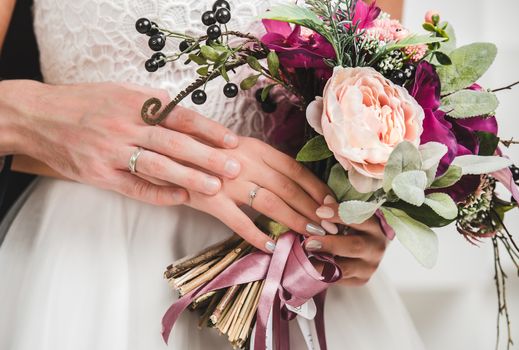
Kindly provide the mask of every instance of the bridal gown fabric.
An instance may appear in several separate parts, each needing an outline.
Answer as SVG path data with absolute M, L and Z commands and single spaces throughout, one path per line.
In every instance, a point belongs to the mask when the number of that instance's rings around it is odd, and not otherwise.
M 230 349 L 228 342 L 212 330 L 198 331 L 196 315 L 189 313 L 183 315 L 171 334 L 169 347 L 164 344 L 160 335 L 162 315 L 176 297 L 163 278 L 164 268 L 173 261 L 229 236 L 230 230 L 214 218 L 186 207 L 154 207 L 124 197 L 118 194 L 70 182 L 40 178 L 25 194 L 12 221 L 2 224 L 7 231 L 0 252 L 0 350 L 69 350 Z M 212 0 L 34 0 L 34 23 L 41 54 L 41 64 L 46 83 L 55 84 L 110 81 L 127 82 L 163 88 L 174 94 L 193 79 L 193 69 L 180 63 L 154 74 L 145 72 L 142 64 L 151 53 L 146 44 L 147 37 L 135 33 L 134 24 L 137 18 L 148 17 L 176 30 L 201 34 L 200 14 L 212 6 Z M 334 287 L 330 289 L 325 310 L 329 349 L 376 350 L 420 350 L 423 346 L 395 290 L 379 272 L 366 287 L 358 288 Z M 241 93 L 237 99 L 226 99 L 221 92 L 223 82 L 216 81 L 209 85 L 209 101 L 198 110 L 243 135 L 264 138 L 264 117 L 251 96 Z M 258 32 L 259 27 L 249 28 L 259 14 L 274 3 L 269 1 L 239 0 L 231 1 L 233 17 L 231 27 Z M 306 349 L 296 323 L 292 321 L 290 334 L 292 350 Z M 168 43 L 167 47 L 175 49 L 177 43 Z

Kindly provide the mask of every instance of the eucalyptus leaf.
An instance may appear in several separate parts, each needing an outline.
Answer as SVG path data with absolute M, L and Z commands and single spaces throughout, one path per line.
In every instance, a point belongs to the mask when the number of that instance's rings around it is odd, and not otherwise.
M 448 195 L 444 193 L 432 193 L 427 195 L 424 203 L 432 209 L 439 215 L 444 218 L 449 220 L 453 220 L 457 217 L 458 213 L 458 208 L 456 204 L 452 198 Z
M 220 72 L 222 76 L 226 81 L 227 82 L 231 81 L 230 80 L 227 70 L 224 64 L 220 69 Z
M 324 23 L 322 19 L 309 9 L 295 4 L 284 4 L 273 7 L 262 15 L 261 18 L 275 20 L 300 25 L 317 31 L 328 36 L 328 33 L 324 33 Z
M 449 38 L 449 39 L 441 43 L 440 42 L 440 47 L 439 51 L 448 54 L 454 50 L 457 46 L 457 40 L 455 31 L 453 27 L 450 23 L 446 22 L 442 22 L 442 28 L 445 27 L 444 31 L 445 31 Z
M 399 41 L 390 44 L 383 48 L 384 50 L 388 51 L 392 51 L 394 50 L 411 46 L 426 44 L 437 43 L 442 42 L 446 40 L 445 38 L 434 37 L 429 35 L 411 35 Z
M 240 85 L 240 88 L 243 90 L 249 90 L 256 85 L 260 76 L 259 73 L 258 75 L 254 75 L 250 76 L 242 81 Z
M 431 185 L 435 179 L 438 167 L 440 162 L 444 155 L 448 152 L 448 148 L 444 145 L 440 143 L 436 142 L 429 142 L 420 146 L 419 149 L 422 159 L 422 166 L 421 170 L 425 171 L 427 176 L 427 186 Z
M 425 268 L 432 268 L 436 264 L 438 256 L 439 246 L 437 234 L 425 225 L 411 218 L 404 212 L 398 209 L 388 208 L 382 207 L 381 210 L 387 222 L 393 229 L 398 239 Z
M 327 181 L 328 185 L 332 190 L 339 201 L 349 200 L 368 201 L 372 197 L 373 193 L 361 193 L 357 191 L 352 185 L 344 168 L 338 163 L 331 168 L 330 174 Z
M 391 154 L 385 167 L 384 176 L 383 187 L 386 192 L 390 191 L 392 187 L 393 179 L 402 172 L 414 170 L 420 170 L 422 167 L 421 155 L 417 148 L 409 142 L 405 141 L 397 145 Z
M 446 219 L 439 215 L 427 205 L 423 205 L 419 207 L 413 205 L 403 201 L 399 199 L 399 201 L 390 203 L 388 202 L 383 206 L 399 209 L 405 212 L 409 216 L 415 220 L 424 224 L 429 227 L 444 227 L 451 224 L 454 220 Z
M 379 202 L 350 201 L 344 201 L 339 206 L 339 215 L 341 219 L 346 225 L 357 224 L 361 224 L 373 216 L 376 212 L 382 205 L 384 203 L 383 201 Z
M 202 56 L 208 60 L 213 61 L 217 61 L 220 55 L 217 51 L 210 46 L 205 45 L 200 48 Z
M 437 189 L 446 188 L 452 186 L 458 182 L 461 178 L 463 174 L 462 168 L 455 165 L 451 165 L 444 174 L 436 179 L 435 180 L 430 187 L 433 189 Z
M 425 199 L 425 191 L 427 184 L 427 177 L 425 172 L 420 170 L 413 170 L 411 171 L 403 172 L 395 177 L 393 181 L 392 188 L 396 195 L 401 199 L 407 202 L 416 206 L 420 206 L 424 203 Z
M 462 168 L 463 175 L 478 175 L 487 174 L 501 170 L 510 166 L 513 164 L 511 160 L 507 158 L 496 156 L 485 156 L 467 155 L 456 157 L 451 164 Z
M 267 57 L 267 61 L 269 72 L 275 77 L 279 77 L 279 72 L 280 62 L 278 56 L 275 51 L 270 51 Z
M 206 76 L 208 73 L 209 67 L 207 66 L 203 66 L 199 68 L 198 68 L 196 72 L 201 76 Z
M 302 162 L 311 162 L 323 160 L 333 156 L 333 153 L 329 149 L 325 139 L 321 134 L 308 141 L 302 149 L 298 152 L 296 159 Z
M 494 92 L 467 90 L 461 90 L 445 97 L 442 100 L 442 110 L 448 112 L 448 115 L 455 118 L 466 118 L 494 114 L 494 113 L 499 105 L 499 102 Z
M 453 65 L 436 67 L 440 78 L 442 89 L 442 94 L 451 93 L 468 87 L 474 83 L 486 72 L 493 62 L 497 54 L 497 47 L 491 43 L 476 43 L 467 45 L 454 50 L 449 54 Z

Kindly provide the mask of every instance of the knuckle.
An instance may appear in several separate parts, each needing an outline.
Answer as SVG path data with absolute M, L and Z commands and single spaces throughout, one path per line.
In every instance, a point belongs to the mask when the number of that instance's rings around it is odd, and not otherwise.
M 364 254 L 366 250 L 366 243 L 364 239 L 362 237 L 358 236 L 353 236 L 350 241 L 350 245 L 352 253 L 356 255 L 356 256 Z
M 271 212 L 277 211 L 280 207 L 280 204 L 278 198 L 272 193 L 268 191 L 264 191 L 263 198 L 263 205 L 265 210 Z
M 218 169 L 223 170 L 225 166 L 225 160 L 226 158 L 221 152 L 214 150 L 213 151 L 209 151 L 207 157 L 207 165 L 208 169 Z
M 165 167 L 161 160 L 157 158 L 153 157 L 151 157 L 145 162 L 141 162 L 141 166 L 151 174 L 157 174 L 164 173 L 165 171 Z
M 293 182 L 289 180 L 287 180 L 282 184 L 282 188 L 284 196 L 288 198 L 294 198 L 299 192 L 299 187 Z
M 174 117 L 175 119 L 175 123 L 178 129 L 183 131 L 192 130 L 193 128 L 196 117 L 196 114 L 188 109 L 184 108 L 182 108 L 176 113 Z
M 289 170 L 292 175 L 296 177 L 300 175 L 301 175 L 304 170 L 304 166 L 300 163 L 296 161 L 291 161 L 289 165 Z

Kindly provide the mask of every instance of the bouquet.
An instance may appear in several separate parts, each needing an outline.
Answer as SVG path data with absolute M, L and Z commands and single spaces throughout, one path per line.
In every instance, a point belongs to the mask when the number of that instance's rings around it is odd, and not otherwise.
M 376 215 L 389 239 L 397 238 L 424 267 L 435 266 L 438 254 L 438 239 L 433 229 L 455 223 L 458 232 L 474 245 L 487 238 L 493 243 L 499 316 L 506 317 L 510 344 L 510 321 L 505 295 L 506 276 L 501 265 L 502 254 L 508 256 L 519 269 L 519 247 L 505 225 L 505 213 L 517 207 L 519 171 L 501 151 L 517 142 L 499 139 L 495 112 L 499 103 L 496 93 L 515 85 L 492 90 L 484 88 L 476 83 L 494 61 L 498 50 L 493 43 L 478 43 L 457 47 L 454 28 L 433 11 L 426 14 L 422 34 L 414 34 L 375 5 L 355 0 L 307 0 L 305 5 L 290 4 L 273 7 L 261 17 L 267 33 L 261 38 L 228 29 L 227 24 L 232 18 L 228 1 L 219 0 L 202 17 L 208 35 L 196 37 L 168 30 L 144 18 L 136 22 L 137 31 L 150 36 L 149 47 L 156 52 L 145 64 L 147 71 L 154 72 L 169 62 L 182 59 L 197 66 L 198 78 L 163 109 L 160 100 L 152 98 L 143 105 L 142 118 L 149 124 L 158 124 L 188 95 L 196 105 L 206 102 L 205 85 L 219 77 L 227 81 L 223 92 L 229 98 L 237 97 L 239 89 L 250 90 L 257 86 L 256 98 L 266 113 L 273 113 L 279 103 L 292 104 L 294 125 L 304 136 L 296 157 L 331 187 L 340 203 L 339 214 L 345 225 L 359 224 Z M 286 322 L 305 312 L 315 320 L 320 349 L 325 350 L 323 310 L 326 288 L 340 278 L 341 273 L 331 256 L 309 254 L 301 246 L 302 237 L 265 217 L 259 217 L 256 224 L 279 242 L 273 256 L 255 250 L 246 242 L 236 236 L 168 266 L 165 276 L 181 297 L 167 312 L 163 320 L 165 341 L 178 317 L 188 307 L 201 312 L 200 326 L 212 327 L 227 336 L 233 347 L 263 349 L 269 341 L 286 350 Z M 233 73 L 242 65 L 252 73 L 238 84 L 231 81 Z M 179 40 L 179 51 L 169 56 L 161 52 L 167 40 Z M 513 195 L 506 197 L 495 190 L 499 182 Z M 311 265 L 315 259 L 325 264 L 320 274 Z

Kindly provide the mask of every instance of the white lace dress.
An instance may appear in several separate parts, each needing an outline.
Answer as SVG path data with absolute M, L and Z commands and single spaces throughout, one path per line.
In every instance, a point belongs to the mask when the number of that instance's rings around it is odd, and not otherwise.
M 0 252 L 0 350 L 130 350 L 167 349 L 161 338 L 161 317 L 175 297 L 162 276 L 165 266 L 177 259 L 197 251 L 229 235 L 229 230 L 215 219 L 186 207 L 159 208 L 133 201 L 117 194 L 66 181 L 39 179 L 28 191 L 25 201 L 9 228 Z M 146 44 L 146 37 L 135 32 L 134 23 L 140 17 L 159 19 L 166 27 L 193 32 L 201 32 L 200 15 L 212 6 L 212 1 L 196 0 L 34 0 L 34 22 L 41 53 L 41 63 L 46 82 L 53 84 L 111 81 L 129 82 L 168 89 L 172 96 L 192 79 L 192 68 L 179 64 L 155 74 L 146 73 L 142 64 L 151 54 Z M 419 350 L 422 345 L 395 291 L 378 273 L 363 289 L 332 288 L 327 299 L 326 318 L 329 349 L 373 350 L 378 349 Z M 210 84 L 208 101 L 200 110 L 206 115 L 224 124 L 243 135 L 263 137 L 264 117 L 250 97 L 241 94 L 237 99 L 227 100 L 221 92 L 222 82 Z M 186 313 L 172 331 L 169 348 L 178 350 L 229 349 L 227 341 L 212 330 L 197 331 L 195 315 Z M 255 16 L 273 4 L 268 1 L 232 0 L 234 29 L 259 30 L 245 27 L 255 21 Z M 292 349 L 305 349 L 297 328 L 291 326 Z

